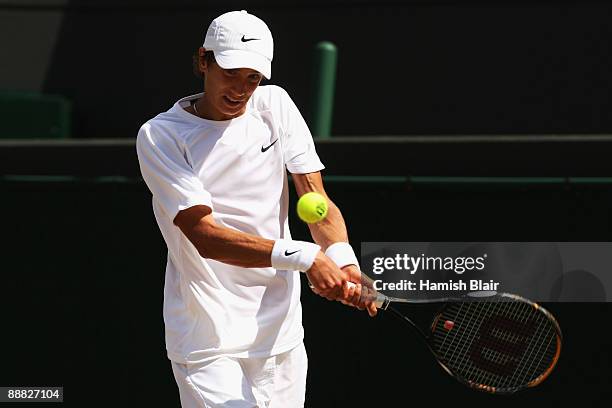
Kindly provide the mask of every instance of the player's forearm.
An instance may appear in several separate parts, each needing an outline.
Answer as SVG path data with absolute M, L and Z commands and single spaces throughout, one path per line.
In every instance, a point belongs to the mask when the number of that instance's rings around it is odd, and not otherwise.
M 348 242 L 348 236 L 346 226 L 342 215 L 338 207 L 327 197 L 328 201 L 328 213 L 326 218 L 316 223 L 308 224 L 311 234 L 314 240 L 322 249 L 324 251 L 332 244 L 338 242 Z
M 297 270 L 305 272 L 309 270 L 321 252 L 319 245 L 307 242 L 282 239 L 271 240 L 225 227 L 216 223 L 213 217 L 211 208 L 204 205 L 198 205 L 179 212 L 174 219 L 174 224 L 178 226 L 186 237 L 194 246 L 202 257 L 216 260 L 225 263 L 246 268 L 267 267 L 272 267 L 283 270 Z
M 271 254 L 275 241 L 237 231 L 215 224 L 212 225 L 199 225 L 192 233 L 190 239 L 202 257 L 213 259 L 225 263 L 246 268 L 265 267 L 271 267 Z

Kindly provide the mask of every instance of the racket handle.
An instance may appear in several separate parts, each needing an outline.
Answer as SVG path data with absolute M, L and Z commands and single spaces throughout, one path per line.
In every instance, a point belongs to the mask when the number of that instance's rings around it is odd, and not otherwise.
M 375 303 L 377 308 L 380 309 L 387 310 L 388 307 L 390 303 L 390 299 L 386 296 L 382 294 L 378 293 L 377 294 L 377 298 Z
M 380 309 L 386 310 L 389 305 L 390 301 L 390 299 L 386 296 L 380 293 L 376 292 L 376 299 L 374 302 L 377 308 Z M 346 284 L 349 289 L 356 287 L 356 284 L 352 282 L 347 281 Z
M 390 299 L 386 296 L 380 293 L 376 292 L 376 299 L 374 302 L 377 309 L 380 309 L 387 310 L 388 307 L 390 303 Z M 349 289 L 356 287 L 356 284 L 352 282 L 347 281 L 346 284 Z M 308 284 L 311 289 L 315 288 L 314 287 L 313 284 L 309 281 Z

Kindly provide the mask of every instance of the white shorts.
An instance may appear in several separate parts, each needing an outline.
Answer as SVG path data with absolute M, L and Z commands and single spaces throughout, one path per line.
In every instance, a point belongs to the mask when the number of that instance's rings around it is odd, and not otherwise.
M 174 375 L 179 389 L 182 408 L 298 408 L 303 408 L 305 399 L 307 367 L 307 355 L 303 342 L 290 351 L 274 356 L 261 358 L 242 358 L 222 357 L 198 364 L 182 364 L 171 361 Z

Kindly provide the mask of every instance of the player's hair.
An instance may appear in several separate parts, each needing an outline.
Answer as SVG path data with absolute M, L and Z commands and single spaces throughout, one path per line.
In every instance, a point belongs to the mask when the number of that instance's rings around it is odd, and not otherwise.
M 193 72 L 196 77 L 200 79 L 204 79 L 204 73 L 199 70 L 199 49 L 196 49 L 192 57 L 192 66 Z M 216 63 L 213 51 L 205 51 L 204 58 L 208 64 Z

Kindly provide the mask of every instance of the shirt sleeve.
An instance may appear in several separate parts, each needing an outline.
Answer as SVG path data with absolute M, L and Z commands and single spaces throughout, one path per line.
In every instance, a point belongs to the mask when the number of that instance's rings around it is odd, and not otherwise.
M 213 209 L 211 196 L 209 192 L 205 190 L 203 185 L 187 161 L 183 150 L 174 138 L 162 131 L 155 129 L 150 123 L 146 123 L 139 131 L 136 144 L 141 173 L 145 182 L 152 193 L 153 197 L 160 205 L 172 222 L 179 211 L 198 205 L 204 205 Z
M 316 151 L 312 135 L 308 127 L 299 110 L 286 91 L 280 88 L 281 94 L 282 119 L 283 151 L 284 161 L 289 172 L 297 174 L 304 174 L 319 171 L 325 168 L 320 159 Z

